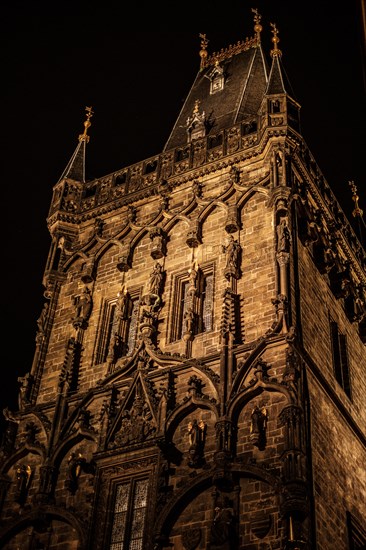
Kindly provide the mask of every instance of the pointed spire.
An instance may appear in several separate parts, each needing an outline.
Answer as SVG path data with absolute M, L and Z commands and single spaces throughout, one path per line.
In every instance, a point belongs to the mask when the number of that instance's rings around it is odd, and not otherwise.
M 282 63 L 282 51 L 277 47 L 280 40 L 278 34 L 278 29 L 276 24 L 270 23 L 273 35 L 272 40 L 274 47 L 270 52 L 272 59 L 272 64 L 269 77 L 266 95 L 281 94 L 290 94 L 292 98 L 296 100 L 296 98 L 293 90 L 291 84 L 288 79 Z
M 69 162 L 61 176 L 59 181 L 64 178 L 68 178 L 85 183 L 85 167 L 86 145 L 89 141 L 90 137 L 87 132 L 91 124 L 90 120 L 94 113 L 91 106 L 85 108 L 86 114 L 86 119 L 84 123 L 84 129 L 83 133 L 79 135 L 78 140 L 78 144 Z

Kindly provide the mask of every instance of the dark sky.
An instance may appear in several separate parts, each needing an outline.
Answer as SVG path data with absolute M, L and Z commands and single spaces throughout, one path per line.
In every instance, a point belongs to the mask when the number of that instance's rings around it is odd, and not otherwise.
M 86 177 L 90 179 L 105 175 L 161 152 L 199 68 L 200 33 L 206 33 L 211 53 L 254 34 L 252 7 L 257 7 L 262 15 L 264 49 L 268 58 L 271 45 L 270 22 L 278 24 L 283 63 L 297 99 L 301 106 L 302 132 L 326 179 L 336 194 L 346 214 L 350 217 L 352 202 L 348 181 L 353 179 L 359 190 L 361 207 L 366 211 L 366 98 L 364 76 L 365 45 L 362 38 L 360 1 L 354 0 L 339 3 L 315 1 L 208 1 L 155 4 L 141 2 L 92 5 L 80 2 L 19 2 L 15 1 L 2 5 L 1 36 L 1 104 L 2 261 L 1 278 L 2 322 L 0 412 L 6 406 L 16 409 L 18 389 L 17 377 L 30 370 L 35 348 L 36 323 L 44 302 L 42 280 L 50 243 L 46 222 L 52 191 L 74 151 L 85 117 L 85 106 L 92 106 L 94 111 L 87 154 Z

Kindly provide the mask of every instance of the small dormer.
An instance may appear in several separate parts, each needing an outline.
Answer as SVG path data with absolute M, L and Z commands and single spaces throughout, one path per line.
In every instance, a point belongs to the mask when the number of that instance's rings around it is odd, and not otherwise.
M 206 128 L 205 111 L 199 112 L 199 105 L 200 101 L 196 99 L 192 116 L 187 118 L 187 140 L 189 144 L 192 141 L 206 136 Z
M 217 61 L 216 59 L 214 68 L 212 71 L 208 76 L 208 77 L 210 81 L 210 94 L 213 94 L 223 90 L 224 86 L 224 71 L 222 67 L 220 65 L 218 59 Z

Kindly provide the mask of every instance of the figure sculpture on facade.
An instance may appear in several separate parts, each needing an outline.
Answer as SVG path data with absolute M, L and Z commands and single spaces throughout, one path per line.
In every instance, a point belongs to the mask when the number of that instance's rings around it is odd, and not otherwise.
M 117 313 L 118 317 L 122 320 L 126 320 L 128 317 L 128 311 L 129 299 L 128 292 L 124 285 L 123 285 L 122 289 L 118 292 L 117 297 Z
M 188 424 L 189 451 L 189 460 L 188 465 L 192 468 L 196 468 L 202 465 L 206 431 L 206 425 L 202 420 L 198 421 L 195 419 Z
M 250 434 L 250 439 L 253 444 L 259 448 L 263 447 L 265 443 L 265 432 L 267 424 L 268 413 L 265 407 L 260 408 L 257 406 L 255 406 L 252 411 L 251 415 Z
M 210 547 L 213 550 L 219 549 L 226 550 L 230 550 L 236 548 L 234 544 L 235 536 L 235 530 L 234 521 L 235 517 L 234 510 L 230 505 L 227 499 L 223 507 L 216 506 L 214 512 L 214 516 L 211 528 Z
M 277 252 L 288 252 L 289 250 L 291 237 L 288 225 L 287 218 L 283 217 L 280 222 L 277 226 Z
M 17 502 L 23 505 L 26 499 L 31 478 L 32 472 L 30 465 L 22 464 L 17 468 L 16 473 L 17 484 L 16 493 L 16 498 Z
M 90 316 L 91 311 L 92 307 L 92 301 L 91 292 L 89 288 L 85 286 L 82 292 L 79 296 L 74 297 L 73 303 L 75 310 L 75 315 L 72 320 L 74 328 L 86 328 L 86 324 Z
M 30 385 L 32 378 L 30 373 L 29 372 L 24 375 L 25 376 L 19 377 L 17 379 L 20 384 L 19 394 L 18 399 L 19 410 L 23 410 L 26 405 L 29 404 L 29 395 Z
M 66 486 L 70 491 L 73 495 L 75 493 L 78 487 L 78 479 L 81 473 L 83 464 L 85 464 L 86 460 L 80 452 L 78 453 L 72 452 L 68 459 L 68 477 L 66 481 Z
M 37 319 L 37 323 L 38 331 L 40 335 L 44 335 L 46 326 L 47 315 L 49 306 L 49 302 L 45 302 L 39 318 Z
M 226 278 L 229 279 L 232 277 L 238 280 L 239 276 L 239 267 L 240 259 L 241 247 L 238 241 L 230 234 L 227 244 L 222 246 L 222 250 L 226 255 L 226 265 L 224 273 Z
M 156 262 L 152 271 L 150 275 L 148 290 L 149 294 L 160 296 L 162 282 L 163 278 L 162 265 L 158 262 Z

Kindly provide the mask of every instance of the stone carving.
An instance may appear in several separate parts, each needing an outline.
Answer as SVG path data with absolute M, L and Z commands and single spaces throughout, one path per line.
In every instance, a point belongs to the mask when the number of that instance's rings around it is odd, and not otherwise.
M 211 527 L 210 537 L 211 541 L 210 548 L 211 550 L 222 549 L 229 549 L 234 548 L 235 529 L 234 524 L 235 515 L 234 511 L 227 499 L 223 507 L 217 506 L 215 508 L 213 521 Z
M 164 234 L 162 229 L 158 227 L 151 229 L 149 234 L 152 244 L 151 255 L 154 259 L 158 259 L 164 257 L 165 253 L 165 241 Z
M 239 265 L 240 261 L 241 246 L 237 240 L 230 234 L 227 244 L 222 246 L 222 250 L 226 255 L 226 265 L 224 273 L 226 277 L 229 281 L 231 277 L 238 279 L 240 275 Z
M 267 422 L 268 414 L 267 409 L 263 406 L 260 410 L 258 406 L 255 406 L 252 411 L 251 415 L 250 434 L 250 439 L 253 444 L 259 448 L 263 448 L 265 441 L 265 434 Z
M 122 416 L 120 428 L 114 439 L 114 447 L 135 443 L 141 443 L 153 435 L 156 431 L 156 427 L 148 403 L 138 396 L 137 395 L 131 409 L 129 410 L 125 409 L 122 414 Z
M 188 424 L 189 451 L 189 460 L 188 465 L 192 468 L 196 468 L 202 465 L 205 440 L 206 432 L 206 425 L 202 420 L 198 421 L 195 419 Z
M 23 505 L 26 499 L 31 478 L 32 472 L 30 465 L 22 464 L 17 468 L 16 473 L 17 484 L 16 493 L 16 500 L 19 504 Z
M 73 304 L 75 309 L 75 315 L 72 319 L 72 321 L 74 328 L 87 328 L 87 322 L 90 316 L 92 308 L 92 301 L 91 292 L 88 287 L 84 287 L 81 295 L 75 296 L 73 300 Z
M 289 252 L 291 237 L 289 229 L 288 224 L 287 218 L 282 217 L 279 224 L 277 226 L 277 252 Z

